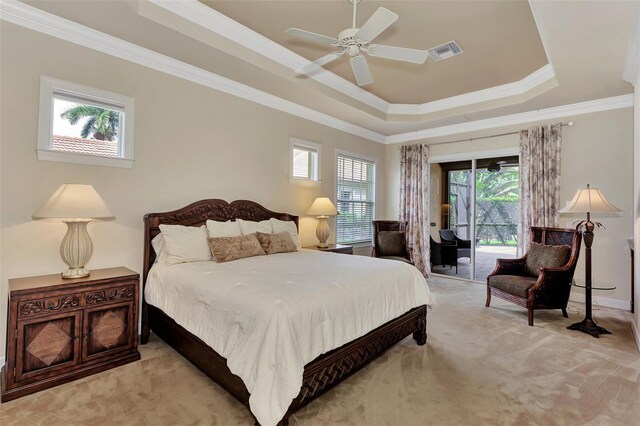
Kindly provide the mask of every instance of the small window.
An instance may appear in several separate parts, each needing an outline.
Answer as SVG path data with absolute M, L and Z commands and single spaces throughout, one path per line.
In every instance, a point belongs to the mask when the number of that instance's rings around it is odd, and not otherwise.
M 337 198 L 336 206 L 340 213 L 337 217 L 336 232 L 337 243 L 355 244 L 362 243 L 370 243 L 372 239 L 372 222 L 375 210 L 375 160 L 366 158 L 362 158 L 358 155 L 338 151 L 337 156 L 336 190 Z
M 134 103 L 133 98 L 42 76 L 41 82 L 38 151 L 38 159 L 43 160 L 118 167 L 133 167 L 133 127 Z
M 320 182 L 320 174 L 319 170 L 320 164 L 320 145 L 310 142 L 292 138 L 290 140 L 290 177 L 292 181 L 303 181 Z

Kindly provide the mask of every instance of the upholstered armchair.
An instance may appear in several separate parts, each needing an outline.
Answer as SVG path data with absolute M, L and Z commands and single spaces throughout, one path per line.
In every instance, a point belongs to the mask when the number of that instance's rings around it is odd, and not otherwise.
M 407 223 L 405 222 L 382 220 L 372 221 L 373 227 L 373 245 L 372 256 L 375 257 L 402 261 L 408 263 L 413 264 L 411 256 L 411 247 L 408 246 L 406 238 L 406 231 Z
M 566 310 L 572 284 L 573 277 L 580 250 L 581 238 L 579 232 L 573 229 L 531 227 L 531 245 L 529 250 L 523 257 L 515 259 L 497 259 L 495 270 L 487 278 L 487 292 L 486 307 L 489 307 L 492 295 L 519 305 L 527 309 L 529 326 L 533 326 L 533 315 L 535 309 L 561 309 L 564 317 L 568 317 Z
M 460 239 L 455 233 L 455 231 L 448 229 L 443 229 L 439 231 L 440 238 L 443 244 L 455 244 L 457 247 L 457 258 L 461 258 L 463 257 L 470 258 L 471 254 L 471 240 L 466 240 Z
M 444 266 L 447 265 L 451 267 L 455 266 L 457 275 L 458 266 L 457 259 L 458 259 L 457 252 L 458 249 L 456 244 L 445 244 L 436 242 L 430 235 L 430 261 L 431 265 L 440 265 Z

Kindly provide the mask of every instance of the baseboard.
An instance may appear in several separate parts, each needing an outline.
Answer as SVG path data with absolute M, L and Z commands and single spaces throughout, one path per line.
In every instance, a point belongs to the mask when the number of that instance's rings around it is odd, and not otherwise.
M 635 338 L 636 343 L 639 353 L 640 351 L 640 329 L 638 329 L 635 323 L 635 321 L 632 321 L 632 332 Z
M 601 297 L 594 296 L 592 301 L 596 304 L 600 306 L 630 311 L 630 301 Z M 569 300 L 573 302 L 580 303 L 584 303 L 584 293 L 571 293 Z

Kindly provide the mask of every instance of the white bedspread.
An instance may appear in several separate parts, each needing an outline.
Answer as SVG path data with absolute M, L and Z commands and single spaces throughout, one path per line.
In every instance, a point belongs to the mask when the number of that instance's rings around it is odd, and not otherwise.
M 301 389 L 304 365 L 321 355 L 361 336 L 417 306 L 433 303 L 425 278 L 413 267 L 403 262 L 306 250 L 293 253 L 254 257 L 221 264 L 210 261 L 165 266 L 157 263 L 150 271 L 145 292 L 146 301 L 162 310 L 184 328 L 201 339 L 227 360 L 229 369 L 243 380 L 250 394 L 250 408 L 262 426 L 276 425 Z

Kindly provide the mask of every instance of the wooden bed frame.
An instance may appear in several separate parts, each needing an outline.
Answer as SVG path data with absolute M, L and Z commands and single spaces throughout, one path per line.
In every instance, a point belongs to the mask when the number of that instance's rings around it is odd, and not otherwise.
M 369 363 L 387 349 L 412 334 L 418 345 L 424 345 L 427 339 L 426 328 L 426 306 L 422 305 L 409 311 L 397 318 L 386 323 L 365 335 L 336 349 L 322 355 L 304 366 L 303 383 L 299 394 L 294 400 L 279 425 L 286 425 L 291 414 Z M 230 371 L 224 358 L 197 337 L 190 333 L 159 309 L 146 303 L 143 297 L 142 312 L 142 327 L 141 344 L 147 343 L 151 330 L 246 406 L 249 407 L 249 393 L 242 380 Z M 273 218 L 285 221 L 293 221 L 298 227 L 298 217 L 289 214 L 273 212 L 254 202 L 245 200 L 238 200 L 231 203 L 217 199 L 210 199 L 196 202 L 178 210 L 164 213 L 150 213 L 144 216 L 145 232 L 144 244 L 143 295 L 148 273 L 155 260 L 155 253 L 150 242 L 159 232 L 159 224 L 198 226 L 205 224 L 206 220 L 223 221 L 239 219 L 257 221 Z

